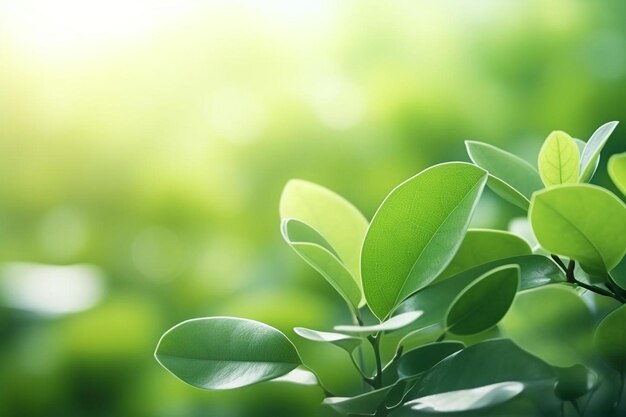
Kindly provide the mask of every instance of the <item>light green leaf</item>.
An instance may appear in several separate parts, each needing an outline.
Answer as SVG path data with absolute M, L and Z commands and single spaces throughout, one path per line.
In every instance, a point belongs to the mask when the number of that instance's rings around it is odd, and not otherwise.
M 548 187 L 556 185 L 577 183 L 580 169 L 580 157 L 578 147 L 574 141 L 567 133 L 560 131 L 553 131 L 546 139 L 539 153 L 538 161 L 539 173 L 544 184 Z
M 588 182 L 598 168 L 600 160 L 600 154 L 597 154 L 595 158 L 589 163 L 592 165 L 591 176 L 586 179 L 579 175 L 579 181 L 577 182 L 583 183 Z M 586 146 L 586 142 L 579 139 L 573 138 L 573 139 L 577 146 L 579 151 L 579 155 L 582 157 L 584 150 Z M 581 173 L 582 171 L 582 162 L 581 164 Z
M 468 347 L 444 359 L 425 373 L 423 377 L 408 398 L 420 398 L 429 395 L 474 388 L 502 382 L 515 381 L 526 384 L 555 379 L 554 371 L 550 366 L 538 358 L 526 352 L 507 339 L 496 339 L 482 342 Z
M 356 207 L 339 195 L 317 184 L 301 180 L 291 180 L 286 185 L 281 196 L 279 209 L 281 220 L 294 219 L 307 225 L 318 233 L 332 247 L 332 251 L 350 273 L 357 285 L 361 289 L 360 266 L 360 254 L 363 241 L 369 223 Z
M 597 327 L 594 338 L 594 343 L 597 350 L 600 354 L 611 366 L 622 374 L 626 374 L 626 305 L 623 305 L 605 317 Z
M 416 376 L 429 369 L 445 358 L 465 348 L 464 344 L 456 341 L 443 341 L 426 344 L 406 352 L 402 355 L 398 362 L 397 373 L 402 378 L 406 378 Z
M 597 166 L 597 160 L 599 160 L 600 153 L 605 144 L 619 122 L 613 121 L 600 126 L 594 133 L 588 141 L 581 155 L 580 162 L 580 182 L 588 182 L 592 177 Z
M 352 333 L 366 334 L 376 333 L 382 331 L 391 331 L 403 328 L 409 325 L 419 318 L 424 313 L 421 311 L 408 311 L 410 312 L 403 313 L 390 318 L 380 324 L 368 326 L 344 325 L 339 325 L 334 327 L 335 331 L 340 331 Z
M 468 335 L 478 333 L 496 325 L 506 313 L 510 306 L 518 289 L 520 270 L 518 265 L 506 265 L 494 269 L 484 274 L 461 292 L 452 304 L 447 314 L 446 321 L 446 326 L 449 332 L 461 335 Z
M 565 276 L 558 266 L 551 260 L 543 256 L 537 255 L 527 255 L 519 257 L 508 258 L 488 263 L 474 268 L 440 282 L 430 285 L 409 298 L 397 309 L 398 313 L 416 310 L 421 310 L 425 313 L 411 325 L 409 329 L 422 329 L 443 322 L 450 306 L 460 293 L 477 278 L 499 266 L 514 264 L 520 266 L 520 289 L 524 290 L 556 282 L 565 282 Z
M 465 142 L 468 154 L 471 160 L 477 165 L 488 171 L 490 177 L 487 185 L 497 194 L 504 199 L 518 206 L 523 209 L 527 209 L 533 192 L 543 188 L 543 185 L 536 169 L 526 161 L 510 153 L 491 145 L 480 142 L 470 141 Z
M 622 193 L 622 194 L 626 195 L 626 153 L 622 153 L 611 156 L 608 163 L 608 172 L 613 182 Z
M 327 405 L 339 413 L 347 415 L 374 415 L 379 407 L 382 405 L 386 397 L 393 387 L 392 385 L 353 397 L 329 397 L 324 399 L 322 404 Z
M 555 284 L 541 287 L 518 294 L 509 311 L 500 324 L 501 329 L 518 345 L 529 352 L 540 357 L 547 362 L 555 366 L 566 367 L 585 362 L 591 351 L 591 336 L 593 328 L 592 315 L 582 299 L 574 289 L 568 286 Z
M 284 239 L 294 250 L 299 255 L 325 278 L 331 285 L 348 304 L 353 310 L 357 310 L 362 300 L 362 292 L 354 278 L 346 268 L 344 264 L 333 254 L 329 248 L 319 245 L 323 244 L 322 237 L 316 234 L 315 231 L 299 221 L 291 219 L 283 220 L 281 229 Z M 303 238 L 305 233 L 309 240 L 319 242 L 317 243 L 312 243 L 308 241 L 300 241 L 291 239 Z
M 185 382 L 198 388 L 210 390 L 221 390 L 241 387 L 276 378 L 287 374 L 300 365 L 301 361 L 294 346 L 285 335 L 276 329 L 259 322 L 231 317 L 210 317 L 190 320 L 180 323 L 166 332 L 159 341 L 155 354 L 157 361 L 170 372 Z
M 376 213 L 365 238 L 362 254 L 362 272 L 365 295 L 372 312 L 380 319 L 386 318 L 398 304 L 413 293 L 429 284 L 448 264 L 461 242 L 486 181 L 487 174 L 484 170 L 467 163 L 454 162 L 437 165 L 427 169 L 396 187 L 386 198 Z
M 348 335 L 337 333 L 318 331 L 300 327 L 294 328 L 295 333 L 304 338 L 310 341 L 331 343 L 343 349 L 349 353 L 352 353 L 355 349 L 361 345 L 363 339 Z
M 576 184 L 556 187 L 536 193 L 533 197 L 529 212 L 530 220 L 535 236 L 543 248 L 552 253 L 569 257 L 580 262 L 585 269 L 593 273 L 605 273 L 616 266 L 623 257 L 626 249 L 626 205 L 610 192 L 599 187 L 585 184 Z
M 503 403 L 519 395 L 524 390 L 524 384 L 517 382 L 501 382 L 480 387 L 437 394 L 427 396 L 407 402 L 405 405 L 410 406 L 414 410 L 420 411 L 443 412 L 455 412 L 473 410 L 479 409 Z
M 518 236 L 508 232 L 496 230 L 478 229 L 470 229 L 466 234 L 460 247 L 452 260 L 448 266 L 440 275 L 436 280 L 441 280 L 482 264 L 501 259 L 532 254 L 532 250 L 526 241 Z
M 299 385 L 303 385 L 312 386 L 319 385 L 319 381 L 314 373 L 308 370 L 300 368 L 297 368 L 285 375 L 271 380 L 270 382 L 282 382 L 295 384 Z

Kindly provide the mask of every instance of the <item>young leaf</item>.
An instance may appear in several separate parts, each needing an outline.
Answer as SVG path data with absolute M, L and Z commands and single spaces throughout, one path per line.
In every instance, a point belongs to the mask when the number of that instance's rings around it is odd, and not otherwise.
M 397 368 L 398 374 L 401 378 L 413 377 L 426 371 L 431 368 L 439 362 L 449 356 L 465 348 L 464 344 L 456 341 L 443 341 L 426 344 L 406 352 L 399 359 Z
M 212 317 L 189 320 L 181 323 L 168 330 L 160 339 L 155 354 L 157 361 L 170 372 L 183 381 L 198 388 L 210 390 L 221 390 L 241 387 L 276 378 L 287 374 L 300 365 L 301 361 L 295 347 L 283 333 L 265 324 L 250 320 L 228 317 Z
M 325 398 L 322 404 L 329 406 L 340 414 L 351 415 L 373 415 L 376 411 L 383 403 L 388 394 L 394 386 L 392 385 L 386 387 L 353 397 L 333 397 Z
M 596 329 L 594 340 L 595 347 L 602 357 L 615 369 L 622 374 L 626 373 L 626 305 L 622 305 L 603 319 Z
M 609 159 L 608 166 L 608 171 L 609 175 L 614 183 L 621 192 L 626 196 L 626 153 L 622 153 L 620 154 L 614 155 Z
M 620 122 L 614 121 L 605 124 L 599 127 L 588 141 L 581 155 L 580 164 L 580 182 L 588 182 L 593 175 L 597 166 L 596 160 L 599 160 L 599 156 L 601 151 L 611 134 L 618 124 Z
M 321 235 L 333 249 L 340 261 L 350 273 L 357 285 L 361 288 L 360 267 L 360 253 L 363 240 L 368 226 L 368 222 L 359 210 L 341 196 L 317 184 L 301 180 L 292 180 L 287 183 L 282 193 L 279 206 L 280 216 L 283 222 L 287 219 L 295 219 L 307 225 Z
M 380 320 L 385 319 L 401 301 L 413 293 L 429 284 L 445 268 L 459 246 L 486 181 L 487 175 L 485 171 L 470 164 L 456 162 L 437 165 L 425 170 L 396 187 L 385 199 L 375 215 L 366 235 L 362 252 L 362 273 L 365 296 L 372 311 Z
M 519 395 L 524 390 L 524 384 L 517 382 L 502 382 L 479 387 L 430 395 L 410 401 L 404 404 L 411 407 L 411 409 L 419 411 L 442 412 L 458 412 L 478 409 L 493 406 L 507 401 Z
M 498 230 L 476 229 L 470 229 L 466 234 L 461 245 L 448 266 L 440 275 L 436 280 L 441 280 L 477 266 L 493 261 L 516 256 L 531 255 L 532 251 L 527 242 L 518 236 L 508 232 Z
M 591 341 L 590 337 L 593 327 L 592 317 L 590 311 L 576 291 L 570 287 L 563 285 L 549 285 L 518 294 L 508 313 L 501 322 L 500 326 L 507 336 L 521 347 L 531 353 L 540 357 L 547 362 L 555 366 L 566 367 L 585 362 L 591 351 Z
M 549 380 L 554 380 L 555 376 L 552 367 L 536 357 L 526 352 L 507 339 L 497 339 L 481 342 L 466 348 L 444 359 L 426 372 L 420 382 L 413 391 L 408 398 L 420 398 L 430 395 L 479 387 L 509 381 L 517 381 L 528 385 Z
M 354 310 L 358 309 L 362 299 L 362 293 L 357 282 L 354 277 L 346 268 L 344 264 L 328 248 L 316 243 L 311 243 L 311 241 L 316 241 L 322 244 L 321 238 L 311 229 L 303 223 L 292 219 L 283 220 L 281 229 L 284 239 L 294 250 L 299 255 L 325 278 L 331 285 L 348 304 Z M 308 228 L 307 235 L 310 241 L 299 241 L 291 239 L 302 238 Z M 292 231 L 292 226 L 298 225 L 297 234 Z
M 533 192 L 544 187 L 536 169 L 526 161 L 510 153 L 491 145 L 480 142 L 470 141 L 465 142 L 468 154 L 473 163 L 488 171 L 490 177 L 487 185 L 497 194 L 504 199 L 524 209 L 528 209 L 529 201 Z
M 577 183 L 580 169 L 580 157 L 578 147 L 574 141 L 567 133 L 560 131 L 554 131 L 546 139 L 540 151 L 538 159 L 539 174 L 544 184 L 548 187 L 556 185 Z
M 590 162 L 591 168 L 590 172 L 592 177 L 599 165 L 600 159 L 600 154 L 598 153 Z M 583 141 L 579 139 L 573 138 L 573 139 L 577 146 L 579 151 L 579 155 L 582 157 L 585 148 L 587 144 Z M 582 183 L 589 182 L 591 177 L 583 178 L 581 174 L 578 182 Z M 583 170 L 581 162 L 581 173 Z
M 459 294 L 448 311 L 446 319 L 446 328 L 452 333 L 460 335 L 468 335 L 481 332 L 497 324 L 507 312 L 514 298 L 518 288 L 520 268 L 516 265 L 505 265 L 488 272 L 476 280 Z
M 362 343 L 362 339 L 357 337 L 336 333 L 318 331 L 300 327 L 294 328 L 294 332 L 300 336 L 308 340 L 318 342 L 324 342 L 333 344 L 343 349 L 349 353 L 352 353 Z
M 380 324 L 368 326 L 344 325 L 339 325 L 334 327 L 335 331 L 340 331 L 352 333 L 367 334 L 376 333 L 382 331 L 391 331 L 400 329 L 409 325 L 419 318 L 424 313 L 421 311 L 410 311 L 390 318 Z
M 533 197 L 529 212 L 530 220 L 535 236 L 543 248 L 552 253 L 569 257 L 580 262 L 583 267 L 590 272 L 605 274 L 617 265 L 626 251 L 626 205 L 610 192 L 599 187 L 585 184 L 578 184 L 556 187 L 536 193 Z

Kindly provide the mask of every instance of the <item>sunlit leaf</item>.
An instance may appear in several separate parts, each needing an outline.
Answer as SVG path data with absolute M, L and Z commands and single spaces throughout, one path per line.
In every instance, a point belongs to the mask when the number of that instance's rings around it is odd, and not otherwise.
M 553 131 L 546 139 L 539 153 L 538 162 L 539 174 L 544 184 L 549 187 L 556 185 L 577 183 L 580 169 L 580 157 L 578 147 L 574 141 L 567 133 L 560 131 Z
M 516 235 L 505 231 L 482 229 L 469 229 L 466 234 L 460 247 L 448 266 L 440 275 L 436 280 L 441 280 L 477 266 L 501 259 L 532 254 L 532 250 L 526 241 Z
M 498 323 L 506 313 L 510 306 L 518 289 L 520 268 L 516 265 L 505 265 L 488 272 L 476 280 L 461 292 L 453 302 L 447 314 L 446 321 L 446 328 L 452 333 L 462 335 L 474 334 L 488 329 Z
M 271 382 L 282 382 L 295 384 L 300 385 L 315 386 L 319 384 L 318 380 L 314 373 L 305 369 L 297 368 L 285 375 L 271 380 Z
M 468 163 L 446 163 L 429 168 L 396 187 L 386 198 L 376 213 L 365 238 L 362 255 L 362 272 L 365 295 L 369 305 L 374 314 L 381 319 L 386 318 L 398 304 L 411 294 L 430 283 L 448 264 L 462 240 L 472 214 L 486 181 L 487 173 L 483 170 Z
M 566 256 L 580 262 L 584 268 L 590 272 L 606 273 L 616 266 L 623 257 L 626 249 L 626 205 L 610 192 L 599 187 L 585 184 L 578 184 L 555 187 L 536 193 L 532 199 L 529 215 L 534 234 L 543 248 L 552 253 Z
M 524 390 L 524 384 L 517 382 L 502 382 L 481 387 L 442 393 L 427 396 L 407 402 L 405 405 L 411 406 L 412 410 L 439 412 L 453 412 L 479 409 L 503 403 L 519 395 Z
M 344 325 L 335 326 L 334 330 L 338 331 L 363 334 L 370 333 L 376 333 L 382 331 L 391 331 L 400 329 L 409 325 L 419 318 L 424 313 L 421 311 L 410 311 L 392 317 L 380 324 L 368 326 Z
M 598 326 L 595 333 L 594 342 L 596 349 L 605 360 L 615 369 L 623 374 L 626 373 L 626 305 L 623 305 L 606 316 Z
M 490 177 L 487 185 L 497 194 L 504 199 L 524 209 L 528 208 L 529 202 L 533 192 L 534 192 L 544 187 L 536 169 L 526 161 L 510 153 L 491 145 L 485 143 L 472 141 L 465 141 L 468 154 L 471 160 L 477 165 L 488 171 Z
M 308 340 L 319 342 L 331 343 L 345 350 L 349 353 L 353 352 L 362 342 L 361 338 L 343 334 L 337 333 L 318 331 L 300 327 L 296 327 L 294 330 L 296 334 Z
M 581 363 L 585 363 L 591 352 L 591 337 L 593 329 L 592 316 L 587 306 L 575 290 L 569 286 L 554 284 L 519 293 L 509 311 L 500 324 L 505 334 L 521 347 L 531 353 L 540 357 L 554 366 L 567 367 Z
M 624 195 L 626 195 L 626 153 L 623 153 L 611 156 L 608 163 L 608 172 L 613 182 Z
M 156 349 L 155 356 L 159 363 L 184 382 L 201 389 L 218 390 L 237 388 L 272 379 L 288 374 L 302 363 L 294 346 L 284 334 L 269 326 L 255 321 L 228 317 L 212 317 L 185 321 L 167 331 L 162 337 Z
M 592 177 L 595 171 L 597 165 L 596 160 L 598 160 L 602 149 L 619 122 L 613 121 L 603 125 L 598 128 L 587 142 L 580 159 L 580 182 L 588 182 Z

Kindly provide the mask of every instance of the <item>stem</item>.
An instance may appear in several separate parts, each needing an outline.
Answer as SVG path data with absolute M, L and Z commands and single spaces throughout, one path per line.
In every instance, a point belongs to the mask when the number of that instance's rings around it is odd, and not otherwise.
M 363 382 L 371 386 L 372 387 L 374 387 L 374 380 L 366 375 L 361 366 L 358 365 L 354 358 L 353 354 L 349 354 L 349 355 L 351 359 L 352 363 L 359 373 L 361 375 Z M 359 355 L 361 360 L 362 359 L 362 355 Z M 361 352 L 359 349 L 358 353 L 360 354 Z
M 376 364 L 376 373 L 374 377 L 374 388 L 377 389 L 382 388 L 382 363 L 380 353 L 380 342 L 381 332 L 373 336 L 368 336 L 367 338 L 372 346 L 374 353 Z
M 561 268 L 565 273 L 567 282 L 575 284 L 585 289 L 604 296 L 611 297 L 621 302 L 621 303 L 625 303 L 626 299 L 613 289 L 610 291 L 597 286 L 580 281 L 576 278 L 574 273 L 575 265 L 575 260 L 570 260 L 567 266 L 564 263 L 558 256 L 553 254 L 551 257 Z M 611 288 L 609 280 L 607 286 Z

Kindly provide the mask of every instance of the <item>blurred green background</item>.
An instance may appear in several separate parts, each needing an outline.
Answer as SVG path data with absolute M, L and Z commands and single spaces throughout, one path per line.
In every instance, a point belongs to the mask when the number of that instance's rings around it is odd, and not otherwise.
M 622 1 L 335 1 L 154 1 L 0 1 L 0 416 L 300 416 L 331 415 L 316 406 L 323 396 L 316 388 L 270 383 L 232 392 L 203 392 L 184 385 L 158 366 L 151 354 L 161 334 L 180 320 L 211 315 L 234 315 L 264 321 L 286 332 L 331 388 L 348 396 L 357 385 L 357 377 L 343 353 L 296 339 L 294 325 L 327 330 L 333 322 L 349 321 L 339 297 L 280 240 L 277 207 L 282 186 L 293 176 L 321 183 L 349 198 L 370 218 L 386 194 L 397 184 L 435 162 L 466 159 L 463 139 L 484 140 L 532 159 L 550 130 L 561 129 L 585 141 L 602 122 L 626 119 L 626 4 Z M 522 213 L 487 193 L 473 225 L 505 228 L 509 219 Z M 618 127 L 604 154 L 626 150 L 624 127 Z M 594 181 L 608 185 L 603 164 Z

